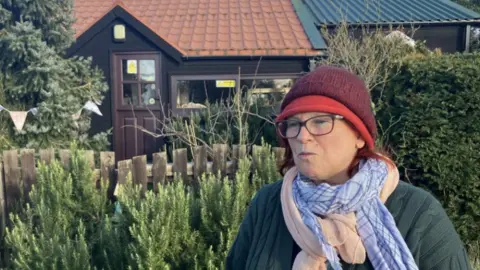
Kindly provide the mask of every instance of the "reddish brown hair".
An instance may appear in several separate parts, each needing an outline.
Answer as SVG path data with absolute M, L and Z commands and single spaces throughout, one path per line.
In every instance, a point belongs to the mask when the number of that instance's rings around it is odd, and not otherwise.
M 395 164 L 386 151 L 382 149 L 370 149 L 366 147 L 364 147 L 357 152 L 357 154 L 351 164 L 350 164 L 348 172 L 350 177 L 352 177 L 358 170 L 358 166 L 361 160 L 364 159 L 369 159 L 371 158 L 383 161 L 388 165 L 390 169 L 396 166 L 395 165 Z

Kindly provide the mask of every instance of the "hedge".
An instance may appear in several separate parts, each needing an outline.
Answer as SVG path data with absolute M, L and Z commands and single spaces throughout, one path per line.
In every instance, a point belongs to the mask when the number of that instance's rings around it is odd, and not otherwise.
M 373 95 L 378 108 L 377 117 L 381 128 L 381 141 L 391 149 L 401 168 L 403 179 L 428 190 L 440 200 L 464 241 L 468 244 L 472 244 L 480 240 L 480 174 L 479 170 L 480 158 L 480 54 L 454 54 L 452 55 L 432 55 L 407 60 L 399 73 L 393 76 L 380 96 L 378 91 Z

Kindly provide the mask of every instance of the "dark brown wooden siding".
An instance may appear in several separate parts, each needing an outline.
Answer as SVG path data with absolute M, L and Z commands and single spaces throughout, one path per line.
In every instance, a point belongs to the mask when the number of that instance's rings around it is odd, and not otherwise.
M 98 67 L 103 70 L 106 81 L 109 86 L 109 90 L 106 94 L 101 106 L 99 107 L 103 115 L 104 116 L 100 116 L 93 114 L 91 133 L 94 134 L 103 131 L 105 131 L 113 127 L 112 116 L 112 99 L 111 90 L 112 86 L 111 69 L 111 53 L 118 51 L 158 51 L 155 45 L 147 41 L 136 31 L 126 26 L 126 40 L 122 43 L 117 43 L 113 41 L 112 34 L 113 25 L 117 23 L 125 23 L 119 20 L 116 20 L 101 30 L 97 34 L 74 53 L 74 55 L 79 55 L 87 57 L 92 57 L 93 65 Z
M 241 74 L 261 74 L 300 73 L 308 70 L 308 57 L 287 57 L 261 58 L 257 57 L 211 58 L 186 58 L 178 60 L 174 57 L 169 57 L 172 47 L 158 46 L 151 41 L 155 37 L 148 37 L 131 27 L 129 23 L 119 19 L 99 22 L 79 38 L 78 44 L 74 44 L 67 55 L 79 55 L 93 58 L 93 65 L 97 66 L 104 72 L 106 81 L 110 87 L 100 108 L 104 117 L 93 115 L 91 133 L 93 134 L 113 128 L 112 101 L 112 95 L 111 58 L 113 53 L 118 52 L 161 52 L 161 90 L 162 100 L 170 101 L 170 75 L 195 75 L 238 74 L 240 68 Z M 117 23 L 124 23 L 126 27 L 126 41 L 121 43 L 114 42 L 112 36 L 112 27 Z M 113 150 L 113 141 L 110 137 L 112 145 Z

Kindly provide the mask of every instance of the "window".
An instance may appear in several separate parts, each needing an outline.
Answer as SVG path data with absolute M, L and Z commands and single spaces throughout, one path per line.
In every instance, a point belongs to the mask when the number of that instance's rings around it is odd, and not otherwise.
M 159 96 L 157 92 L 156 81 L 156 65 L 155 60 L 145 59 L 122 59 L 122 75 L 121 79 L 122 91 L 122 105 L 126 105 L 145 106 L 158 104 L 159 100 Z
M 271 107 L 275 107 L 279 106 L 285 95 L 290 89 L 294 83 L 296 79 L 291 77 L 281 78 L 282 77 L 274 78 L 264 78 L 260 77 L 254 78 L 250 78 L 241 79 L 240 84 L 243 91 L 247 91 L 249 94 L 249 100 L 251 103 L 255 103 L 260 106 Z
M 242 93 L 248 94 L 248 100 L 261 106 L 278 106 L 286 93 L 288 92 L 298 76 L 298 74 L 293 75 L 288 75 L 274 76 L 268 75 L 246 76 L 241 76 L 240 81 L 237 75 L 222 75 L 200 76 L 172 76 L 172 106 L 174 111 L 189 109 L 200 109 L 205 108 L 206 102 L 212 103 L 232 98 L 237 89 L 241 89 Z
M 226 84 L 224 80 L 217 80 L 205 79 L 203 80 L 179 80 L 177 83 L 177 97 L 176 104 L 177 108 L 204 108 L 207 101 L 209 102 L 213 102 L 230 98 L 234 92 L 235 86 L 234 88 L 235 80 L 228 80 Z M 234 83 L 230 83 L 230 81 Z
M 191 109 L 201 109 L 206 107 L 205 105 L 207 102 L 212 103 L 222 100 L 227 100 L 232 97 L 235 91 L 237 82 L 234 75 L 220 75 L 218 76 L 173 76 L 172 79 L 173 92 L 172 97 L 172 106 L 174 110 Z

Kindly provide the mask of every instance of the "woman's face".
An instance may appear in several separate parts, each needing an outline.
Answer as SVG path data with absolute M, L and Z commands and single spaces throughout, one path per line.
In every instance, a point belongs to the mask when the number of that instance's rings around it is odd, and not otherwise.
M 311 119 L 307 125 L 312 132 L 319 134 L 326 131 L 331 131 L 330 133 L 319 136 L 313 136 L 303 125 L 297 137 L 287 140 L 292 151 L 294 162 L 299 171 L 304 175 L 317 182 L 326 182 L 335 185 L 344 183 L 349 179 L 348 174 L 348 169 L 356 155 L 357 151 L 365 145 L 365 140 L 344 120 L 317 116 L 327 116 L 332 114 L 318 112 L 298 113 L 287 120 L 295 127 L 295 121 L 303 121 Z

